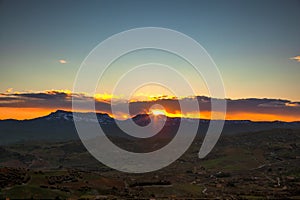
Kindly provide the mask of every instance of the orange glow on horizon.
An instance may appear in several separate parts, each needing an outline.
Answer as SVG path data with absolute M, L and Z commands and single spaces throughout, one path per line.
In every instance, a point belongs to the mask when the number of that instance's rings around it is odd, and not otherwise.
M 226 118 L 228 120 L 242 120 L 261 121 L 284 121 L 289 122 L 296 121 L 300 121 L 300 116 L 284 115 L 275 114 L 261 113 L 250 113 L 240 112 L 238 113 L 227 113 Z
M 23 108 L 5 107 L 0 107 L 0 120 L 9 119 L 14 119 L 21 120 L 37 118 L 38 117 L 45 116 L 56 110 L 54 109 L 36 108 Z
M 20 120 L 37 118 L 38 117 L 45 116 L 51 113 L 56 111 L 58 109 L 36 108 L 22 108 L 4 107 L 0 107 L 0 120 L 7 119 L 15 119 Z M 240 120 L 263 121 L 284 121 L 288 122 L 295 121 L 300 121 L 300 116 L 291 116 L 275 114 L 257 113 L 251 113 L 239 112 L 235 113 L 229 112 L 226 115 L 226 120 Z M 183 114 L 177 111 L 171 112 L 166 110 L 158 109 L 151 109 L 149 114 L 159 115 L 163 115 L 174 118 L 176 117 L 181 118 L 191 118 L 198 119 L 196 118 L 207 119 L 211 119 L 211 112 L 207 111 L 195 112 L 185 113 Z M 122 120 L 129 119 L 127 118 L 131 117 L 123 113 L 118 113 L 116 117 L 110 113 L 107 114 L 112 117 Z M 92 112 L 90 111 L 82 111 L 77 112 Z M 71 111 L 73 110 L 63 109 L 67 111 Z M 102 114 L 104 112 L 98 111 Z M 215 117 L 214 119 L 219 119 Z
M 300 114 L 299 110 L 300 106 L 299 102 L 277 100 L 282 103 L 280 105 L 283 107 L 272 107 L 274 103 L 272 99 L 268 99 L 271 107 L 261 107 L 262 109 L 256 108 L 252 110 L 245 104 L 246 108 L 240 107 L 228 107 L 227 110 L 226 116 L 222 113 L 206 111 L 199 111 L 180 112 L 180 106 L 177 101 L 181 100 L 186 101 L 196 96 L 177 97 L 173 96 L 172 92 L 165 88 L 159 85 L 152 85 L 139 88 L 132 96 L 130 100 L 125 99 L 122 95 L 119 96 L 107 93 L 98 93 L 94 94 L 82 93 L 74 93 L 70 90 L 65 89 L 57 90 L 32 91 L 22 92 L 14 91 L 13 88 L 8 88 L 5 93 L 0 93 L 0 98 L 4 97 L 1 102 L 0 113 L 0 120 L 7 119 L 19 119 L 17 120 L 31 119 L 47 115 L 58 110 L 72 111 L 72 107 L 70 103 L 71 98 L 75 96 L 83 101 L 88 101 L 103 102 L 107 103 L 108 107 L 102 108 L 106 111 L 97 110 L 98 113 L 107 113 L 109 116 L 119 120 L 125 120 L 134 116 L 131 115 L 122 111 L 113 114 L 109 112 L 110 108 L 109 109 L 108 101 L 116 104 L 125 102 L 133 105 L 132 113 L 135 115 L 138 113 L 146 113 L 156 115 L 164 115 L 168 117 L 177 118 L 211 119 L 216 120 L 220 119 L 233 120 L 271 121 L 285 121 L 289 122 L 294 121 L 300 121 Z M 85 110 L 82 107 L 82 110 L 76 110 L 76 112 L 95 112 L 91 110 Z M 56 104 L 56 101 L 61 101 L 67 104 Z M 52 105 L 62 106 L 55 108 Z M 203 108 L 210 109 L 207 106 Z M 43 94 L 42 98 L 38 97 Z M 204 103 L 207 103 L 204 98 Z M 27 93 L 31 95 L 26 96 Z M 15 107 L 8 107 L 10 106 L 17 106 Z

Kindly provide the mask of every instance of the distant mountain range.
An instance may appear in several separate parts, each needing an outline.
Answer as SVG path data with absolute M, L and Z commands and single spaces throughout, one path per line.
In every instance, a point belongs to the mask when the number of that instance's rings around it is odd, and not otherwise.
M 0 120 L 0 143 L 1 145 L 27 141 L 60 141 L 75 140 L 79 139 L 74 123 L 73 113 L 61 110 L 58 110 L 46 116 L 28 120 Z M 275 129 L 300 129 L 300 122 L 283 122 L 279 121 L 269 122 L 255 122 L 248 120 L 226 120 L 222 134 L 235 134 L 247 132 L 254 132 Z M 94 123 L 99 122 L 105 133 L 111 136 L 118 136 L 122 137 L 123 133 L 117 126 L 115 120 L 107 114 L 99 113 L 96 114 L 97 120 L 93 117 L 95 113 L 77 113 L 75 120 L 82 121 L 89 123 Z M 191 119 L 169 118 L 169 116 L 166 120 L 164 132 L 173 132 L 178 126 L 181 120 L 186 120 L 190 123 L 194 123 L 198 120 L 200 120 L 200 124 L 198 134 L 200 135 L 205 133 L 209 124 L 209 120 L 197 119 Z M 144 126 L 150 122 L 150 117 L 146 114 L 141 114 L 132 118 L 132 120 L 139 125 Z M 120 122 L 123 123 L 128 123 L 128 120 Z

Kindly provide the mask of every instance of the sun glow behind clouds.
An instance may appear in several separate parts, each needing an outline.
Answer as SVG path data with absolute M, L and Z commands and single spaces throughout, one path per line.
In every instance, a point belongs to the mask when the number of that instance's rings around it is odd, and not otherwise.
M 166 111 L 164 110 L 157 109 L 153 109 L 153 111 L 152 109 L 150 113 L 156 116 L 161 115 L 166 115 Z
M 98 94 L 94 94 L 94 96 L 95 100 L 102 101 L 112 100 L 114 97 L 114 99 L 118 99 L 121 97 L 117 96 L 116 96 L 112 94 L 108 94 L 106 93 L 102 94 L 96 93 Z

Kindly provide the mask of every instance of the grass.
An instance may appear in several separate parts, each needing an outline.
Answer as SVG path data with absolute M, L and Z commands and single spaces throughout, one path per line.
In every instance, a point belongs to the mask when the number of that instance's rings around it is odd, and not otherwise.
M 245 170 L 249 169 L 254 168 L 260 165 L 261 159 L 262 156 L 260 155 L 249 153 L 249 151 L 244 149 L 238 148 L 228 148 L 222 152 L 222 155 L 208 160 L 203 160 L 201 164 L 207 169 L 217 169 L 221 171 L 223 170 L 226 171 L 232 171 Z
M 241 199 L 247 199 L 251 200 L 252 199 L 253 200 L 266 199 L 266 197 L 258 196 L 247 195 L 243 195 L 239 197 L 241 197 Z
M 177 184 L 173 186 L 175 187 L 174 188 L 180 192 L 181 194 L 181 192 L 187 194 L 195 195 L 197 196 L 201 196 L 202 194 L 202 192 L 204 188 L 203 186 L 188 184 Z
M 2 193 L 1 195 L 0 193 L 1 198 L 5 198 L 8 197 L 11 199 L 24 199 L 35 198 L 41 199 L 46 197 L 49 198 L 55 198 L 57 197 L 66 198 L 68 197 L 68 193 L 63 192 L 59 191 L 51 190 L 43 188 L 38 187 L 40 186 L 32 185 L 23 185 L 19 186 L 16 186 L 7 190 L 3 190 Z

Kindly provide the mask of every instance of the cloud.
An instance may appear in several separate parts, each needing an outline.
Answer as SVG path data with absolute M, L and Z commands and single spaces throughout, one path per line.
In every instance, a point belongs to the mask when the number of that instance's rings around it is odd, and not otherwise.
M 288 102 L 284 105 L 291 107 L 300 107 L 300 103 L 298 102 Z
M 61 64 L 67 64 L 67 61 L 63 59 L 60 59 L 59 62 Z
M 6 93 L 10 93 L 13 92 L 13 88 L 8 88 L 6 91 Z
M 298 62 L 300 62 L 300 56 L 296 56 L 289 59 L 296 60 Z
M 268 107 L 273 108 L 286 107 L 284 106 L 289 105 L 289 102 L 284 101 L 280 100 L 274 100 L 276 101 L 271 101 L 262 103 L 257 106 L 260 107 Z
M 82 102 L 82 110 L 86 109 L 84 105 L 86 102 L 90 102 L 95 100 L 96 104 L 97 111 L 103 112 L 110 113 L 110 104 L 105 102 L 100 99 L 96 99 L 83 93 L 73 93 L 68 90 L 45 90 L 47 91 L 33 92 L 26 92 L 0 93 L 0 107 L 24 108 L 36 108 L 51 109 L 55 110 L 59 109 L 72 110 L 72 97 L 77 101 Z

